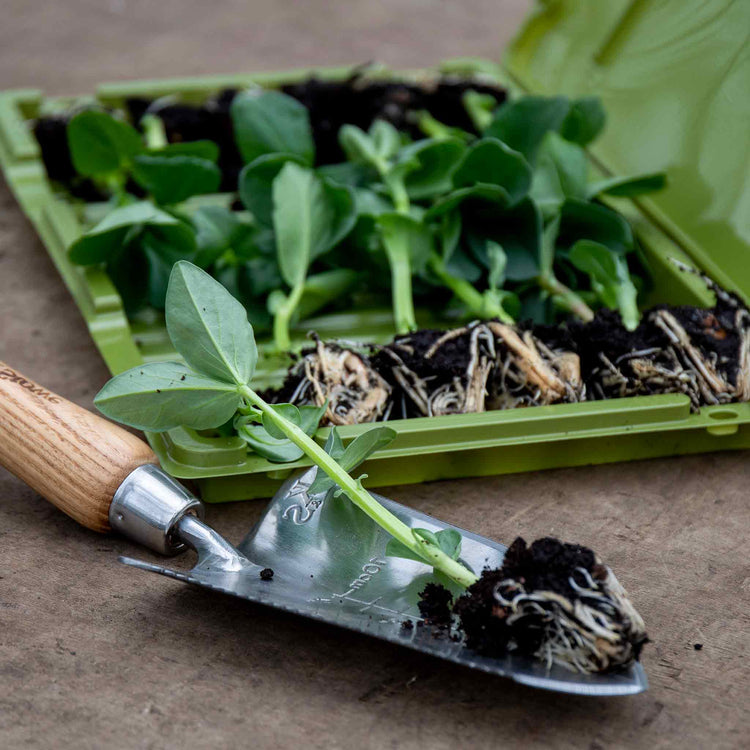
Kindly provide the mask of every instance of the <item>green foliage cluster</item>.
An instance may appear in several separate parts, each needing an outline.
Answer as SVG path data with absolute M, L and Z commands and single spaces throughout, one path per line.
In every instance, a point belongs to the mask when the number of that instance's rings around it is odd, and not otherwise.
M 662 188 L 664 175 L 653 174 L 591 182 L 585 150 L 605 126 L 605 113 L 596 98 L 523 97 L 498 105 L 493 98 L 469 92 L 463 101 L 481 136 L 450 128 L 424 113 L 418 123 L 427 137 L 414 141 L 385 121 L 375 121 L 367 132 L 348 124 L 338 133 L 346 162 L 316 167 L 314 140 L 306 108 L 295 100 L 277 91 L 252 90 L 236 95 L 231 111 L 237 146 L 246 164 L 239 177 L 238 192 L 246 212 L 215 204 L 191 210 L 183 203 L 192 196 L 217 191 L 220 180 L 217 146 L 210 142 L 167 144 L 157 116 L 144 117 L 145 139 L 131 126 L 104 112 L 87 111 L 74 116 L 67 131 L 74 166 L 113 193 L 111 212 L 69 249 L 74 263 L 105 265 L 131 311 L 146 304 L 163 309 L 170 269 L 178 260 L 188 260 L 207 271 L 243 302 L 255 329 L 272 330 L 278 350 L 289 349 L 291 324 L 348 299 L 358 288 L 391 296 L 396 331 L 416 329 L 415 300 L 442 310 L 449 296 L 463 317 L 552 322 L 562 311 L 590 320 L 597 305 L 618 309 L 627 328 L 638 325 L 637 294 L 645 281 L 637 276 L 637 244 L 627 220 L 598 200 L 604 195 L 631 196 Z M 133 183 L 147 196 L 139 200 L 126 190 Z

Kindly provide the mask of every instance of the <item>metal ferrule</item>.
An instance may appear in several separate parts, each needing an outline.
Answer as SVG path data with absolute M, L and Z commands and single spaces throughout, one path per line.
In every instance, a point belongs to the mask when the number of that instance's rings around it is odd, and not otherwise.
M 113 530 L 161 554 L 174 555 L 184 550 L 185 546 L 176 532 L 176 527 L 181 518 L 187 514 L 203 519 L 204 511 L 202 503 L 182 486 L 154 465 L 145 464 L 131 472 L 116 491 L 109 512 L 109 521 Z

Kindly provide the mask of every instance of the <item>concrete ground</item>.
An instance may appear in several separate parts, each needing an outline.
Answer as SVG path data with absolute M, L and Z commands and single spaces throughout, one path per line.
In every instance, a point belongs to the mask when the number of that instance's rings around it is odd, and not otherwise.
M 647 693 L 628 699 L 588 700 L 530 690 L 368 639 L 197 590 L 117 564 L 118 553 L 145 555 L 128 542 L 86 532 L 0 469 L 0 747 L 101 748 L 253 747 L 364 748 L 550 747 L 561 748 L 747 748 L 748 724 L 748 543 L 750 466 L 746 452 L 394 488 L 385 494 L 458 525 L 504 540 L 552 534 L 594 546 L 618 573 L 645 618 L 653 641 L 642 657 L 652 685 Z M 262 2 L 180 0 L 62 0 L 54 4 L 4 0 L 0 38 L 0 89 L 33 85 L 54 94 L 88 92 L 99 81 L 382 60 L 394 65 L 425 65 L 453 55 L 494 55 L 519 22 L 528 3 L 517 0 L 466 0 L 461 3 L 421 0 Z M 108 375 L 62 282 L 4 184 L 0 180 L 0 358 L 69 399 L 87 406 Z M 237 542 L 260 512 L 259 502 L 208 508 L 208 521 Z

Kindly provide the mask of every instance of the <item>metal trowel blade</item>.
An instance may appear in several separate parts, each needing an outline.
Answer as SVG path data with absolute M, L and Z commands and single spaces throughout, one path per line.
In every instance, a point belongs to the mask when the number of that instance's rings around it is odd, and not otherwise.
M 529 686 L 573 694 L 596 696 L 619 696 L 640 693 L 649 686 L 642 666 L 638 662 L 624 671 L 605 674 L 579 674 L 523 656 L 509 655 L 501 659 L 482 657 L 446 636 L 437 637 L 422 622 L 418 608 L 418 595 L 428 582 L 437 580 L 431 569 L 419 562 L 385 556 L 389 535 L 344 497 L 337 498 L 308 495 L 307 490 L 314 477 L 314 469 L 288 480 L 272 499 L 260 520 L 232 554 L 215 554 L 212 542 L 197 546 L 199 556 L 196 566 L 186 573 L 121 556 L 123 563 L 266 605 L 353 630 L 476 669 L 501 676 Z M 494 568 L 501 566 L 506 547 L 438 520 L 379 496 L 379 501 L 407 525 L 436 531 L 454 527 L 463 537 L 461 560 L 477 572 L 488 566 Z M 267 567 L 274 570 L 273 580 L 262 580 L 258 572 Z M 226 549 L 233 549 L 214 532 Z M 402 626 L 409 619 L 413 627 Z

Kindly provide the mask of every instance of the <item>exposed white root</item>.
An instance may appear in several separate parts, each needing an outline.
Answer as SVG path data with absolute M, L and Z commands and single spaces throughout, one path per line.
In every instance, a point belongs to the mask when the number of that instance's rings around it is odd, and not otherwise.
M 745 310 L 738 310 L 736 317 L 736 326 L 740 333 L 740 348 L 738 360 L 738 371 L 735 388 L 737 400 L 742 401 L 750 401 L 750 314 Z
M 572 600 L 556 592 L 541 590 L 527 592 L 523 582 L 510 579 L 500 582 L 495 588 L 494 597 L 498 604 L 495 615 L 502 618 L 508 626 L 542 629 L 541 643 L 535 656 L 550 666 L 555 664 L 575 672 L 591 673 L 604 671 L 628 664 L 633 661 L 646 638 L 645 627 L 642 619 L 631 603 L 626 592 L 608 567 L 598 564 L 596 568 L 604 574 L 595 580 L 584 568 L 578 568 L 569 581 L 576 594 Z
M 387 382 L 356 352 L 317 340 L 315 350 L 304 357 L 297 367 L 298 371 L 304 374 L 293 395 L 292 402 L 299 402 L 304 398 L 306 402 L 321 406 L 328 401 L 325 419 L 330 423 L 336 425 L 355 424 L 375 421 L 383 416 L 389 405 L 391 389 Z

